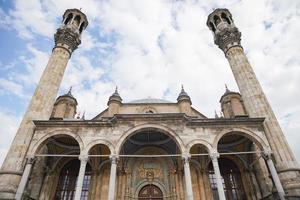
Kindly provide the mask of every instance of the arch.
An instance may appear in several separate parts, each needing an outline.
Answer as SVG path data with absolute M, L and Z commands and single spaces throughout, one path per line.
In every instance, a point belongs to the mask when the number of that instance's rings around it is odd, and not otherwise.
M 204 140 L 200 139 L 196 139 L 191 141 L 186 145 L 186 149 L 187 153 L 189 153 L 191 149 L 194 145 L 203 145 L 206 149 L 209 152 L 207 153 L 211 153 L 213 152 L 213 148 L 211 144 L 208 142 Z
M 64 22 L 65 25 L 67 25 L 69 21 L 73 18 L 73 14 L 71 12 L 67 17 Z
M 77 26 L 79 26 L 81 19 L 80 15 L 77 15 L 74 19 L 75 22 Z
M 102 139 L 98 139 L 93 141 L 89 143 L 88 143 L 83 151 L 83 154 L 88 154 L 88 153 L 94 146 L 99 145 L 103 145 L 107 147 L 110 151 L 111 154 L 115 154 L 115 150 L 113 144 L 110 142 L 106 140 Z
M 260 149 L 261 150 L 263 150 L 269 146 L 268 143 L 265 138 L 263 138 L 256 133 L 252 131 L 245 129 L 237 128 L 233 128 L 231 129 L 226 129 L 224 130 L 215 137 L 213 144 L 213 148 L 216 149 L 217 149 L 219 141 L 220 141 L 222 137 L 226 135 L 234 132 L 235 133 L 238 135 L 241 135 L 247 138 L 256 144 Z
M 72 138 L 77 141 L 81 153 L 84 148 L 84 144 L 82 140 L 79 135 L 71 132 L 70 131 L 68 132 L 64 130 L 56 130 L 48 133 L 47 133 L 34 144 L 32 148 L 28 151 L 28 155 L 34 155 L 47 143 L 48 139 L 49 139 L 54 136 L 67 136 Z
M 154 124 L 144 124 L 136 126 L 135 127 L 128 130 L 120 137 L 116 146 L 115 149 L 117 153 L 120 153 L 121 150 L 123 145 L 126 141 L 128 139 L 133 135 L 139 132 L 143 132 L 142 131 L 151 129 L 165 134 L 169 136 L 174 140 L 178 147 L 181 152 L 185 152 L 185 146 L 183 142 L 179 137 L 176 132 L 171 129 L 168 127 L 162 125 Z
M 232 24 L 231 23 L 229 19 L 225 13 L 222 13 L 221 16 L 221 18 L 227 22 L 228 24 Z
M 85 22 L 82 22 L 79 29 L 79 31 L 81 34 L 85 26 Z
M 215 25 L 211 22 L 209 22 L 209 24 L 213 32 L 217 31 L 216 30 Z
M 217 27 L 218 25 L 221 21 L 220 17 L 217 15 L 215 15 L 213 19 L 214 19 L 214 23 Z

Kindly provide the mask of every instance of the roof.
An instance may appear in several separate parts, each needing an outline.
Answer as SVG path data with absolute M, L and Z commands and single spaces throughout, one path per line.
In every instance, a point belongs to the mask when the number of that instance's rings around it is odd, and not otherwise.
M 175 103 L 167 100 L 157 98 L 153 98 L 149 97 L 147 98 L 142 99 L 134 100 L 126 103 L 131 104 L 153 104 L 168 103 Z

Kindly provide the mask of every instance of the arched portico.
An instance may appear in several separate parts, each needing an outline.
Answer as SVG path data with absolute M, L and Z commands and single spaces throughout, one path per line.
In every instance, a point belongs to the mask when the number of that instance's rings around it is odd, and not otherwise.
M 191 141 L 186 145 L 186 151 L 189 152 L 190 152 L 192 147 L 195 145 L 202 145 L 207 151 L 209 153 L 213 152 L 213 148 L 212 143 L 211 145 L 208 141 L 201 139 L 195 139 Z
M 80 153 L 84 148 L 84 144 L 83 141 L 80 136 L 70 131 L 69 132 L 64 130 L 57 130 L 47 133 L 36 142 L 35 142 L 29 150 L 28 155 L 33 155 L 37 154 L 37 153 L 47 142 L 50 138 L 58 136 L 62 136 L 69 137 L 77 141 L 78 144 L 80 149 Z
M 128 130 L 124 133 L 122 135 L 118 141 L 118 142 L 115 148 L 116 152 L 119 153 L 123 145 L 129 137 L 139 132 L 145 131 L 148 130 L 155 130 L 155 131 L 163 133 L 167 135 L 175 141 L 181 152 L 185 152 L 185 146 L 183 142 L 180 138 L 176 132 L 168 127 L 162 125 L 156 124 L 144 124 L 136 126 L 135 127 Z
M 88 154 L 93 147 L 97 145 L 103 145 L 105 146 L 110 150 L 111 154 L 115 154 L 115 149 L 112 143 L 106 140 L 102 139 L 97 139 L 95 140 L 94 140 L 88 143 L 82 152 L 82 154 Z
M 256 144 L 260 149 L 262 151 L 268 148 L 268 143 L 265 137 L 261 136 L 254 132 L 246 129 L 234 128 L 230 128 L 232 129 L 225 129 L 221 131 L 221 132 L 217 134 L 212 145 L 214 150 L 218 148 L 218 144 L 221 139 L 222 138 L 227 135 L 230 134 L 234 134 L 243 136 L 247 138 Z
M 137 198 L 139 190 L 135 190 L 140 186 L 143 187 L 147 185 L 151 185 L 155 181 L 157 183 L 159 188 L 163 191 L 163 198 L 174 198 L 180 195 L 171 188 L 179 188 L 178 183 L 176 186 L 176 181 L 178 174 L 176 173 L 182 166 L 182 159 L 181 155 L 185 148 L 182 141 L 179 138 L 175 132 L 168 128 L 160 125 L 152 124 L 145 124 L 126 131 L 119 141 L 116 148 L 116 152 L 118 152 L 119 158 L 119 168 L 126 169 L 124 176 L 127 176 L 125 181 L 122 176 L 118 176 L 119 180 L 118 183 L 123 182 L 118 187 L 118 194 L 122 194 L 128 190 L 125 188 L 136 188 L 130 191 L 127 196 L 130 198 Z

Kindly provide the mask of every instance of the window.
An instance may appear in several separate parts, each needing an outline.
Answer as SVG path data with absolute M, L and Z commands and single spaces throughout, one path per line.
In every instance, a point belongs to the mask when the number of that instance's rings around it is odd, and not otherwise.
M 73 18 L 73 14 L 71 12 L 66 19 L 64 23 L 65 25 L 69 23 L 69 21 Z
M 226 197 L 227 200 L 243 200 L 247 199 L 245 193 L 242 183 L 241 175 L 239 170 L 235 164 L 231 160 L 224 158 L 220 158 L 219 161 L 220 172 L 221 172 L 223 188 L 225 193 Z M 213 195 L 214 200 L 219 200 L 217 188 L 216 178 L 213 169 L 212 163 L 210 163 L 209 168 L 209 178 Z
M 76 184 L 79 171 L 80 164 L 80 160 L 72 160 L 67 163 L 63 168 L 60 173 L 59 179 L 55 195 L 55 199 L 58 200 L 70 200 L 74 199 L 75 195 Z M 84 178 L 83 183 L 81 198 L 81 200 L 87 200 L 88 198 L 89 187 L 91 179 L 91 168 L 89 164 L 87 164 Z
M 163 194 L 161 190 L 157 186 L 149 184 L 149 185 L 144 186 L 139 192 L 138 196 L 138 200 L 163 200 Z

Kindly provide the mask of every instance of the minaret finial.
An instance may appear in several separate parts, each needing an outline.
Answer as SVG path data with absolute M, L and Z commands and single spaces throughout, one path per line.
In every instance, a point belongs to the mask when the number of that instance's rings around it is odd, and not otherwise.
M 225 88 L 228 89 L 228 87 L 226 83 L 225 84 Z
M 219 118 L 219 117 L 216 110 L 215 111 L 215 118 Z
M 85 120 L 85 111 L 84 111 L 82 116 L 81 119 L 84 120 Z
M 182 83 L 181 86 L 181 92 L 184 92 L 184 87 Z
M 73 87 L 71 85 L 67 94 L 71 95 L 72 93 L 72 89 Z
M 115 93 L 118 93 L 118 86 L 116 86 L 115 89 Z

